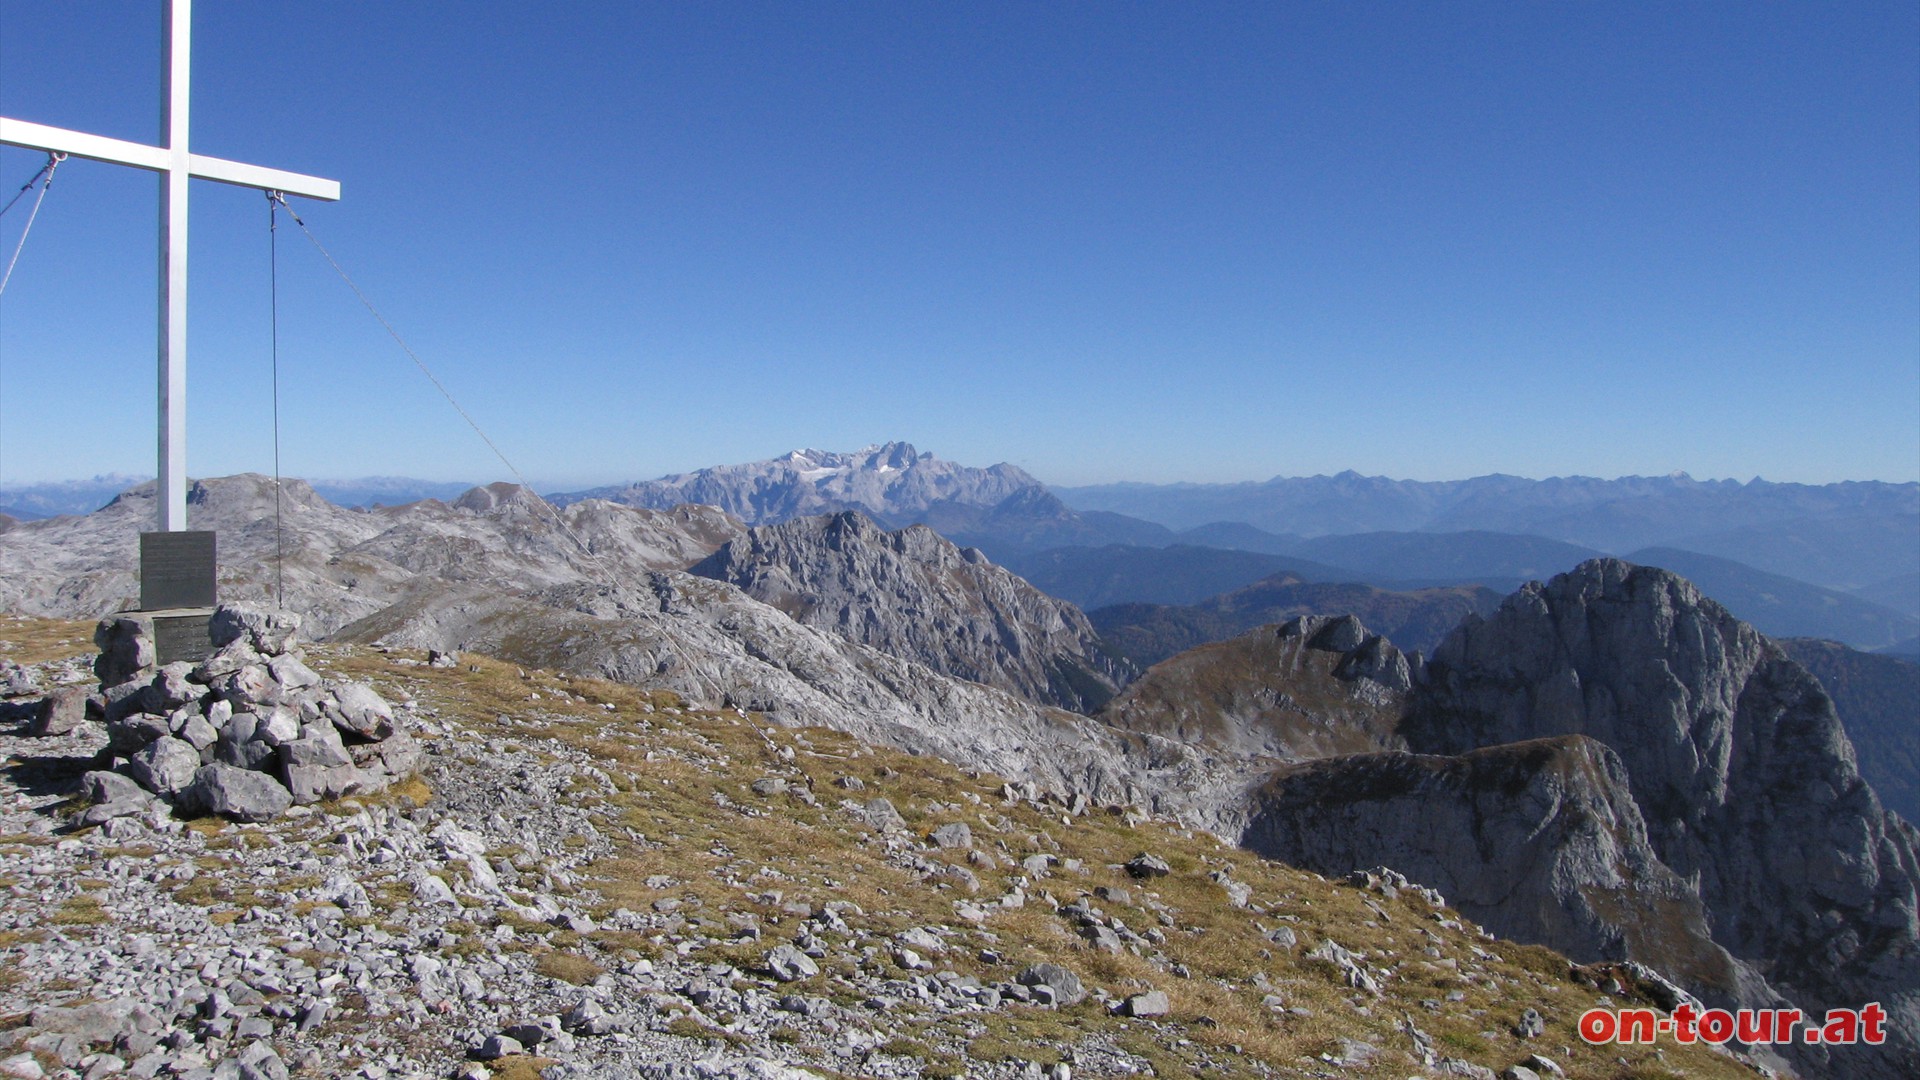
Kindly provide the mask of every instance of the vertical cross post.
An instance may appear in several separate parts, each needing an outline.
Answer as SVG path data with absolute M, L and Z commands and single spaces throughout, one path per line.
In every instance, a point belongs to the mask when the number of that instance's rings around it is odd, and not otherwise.
M 336 181 L 191 153 L 189 140 L 191 0 L 164 0 L 161 146 L 150 146 L 0 116 L 0 143 L 145 169 L 161 174 L 159 222 L 158 435 L 157 526 L 163 532 L 186 531 L 186 329 L 189 180 L 196 178 L 327 201 L 340 199 L 340 185 Z
M 187 253 L 190 166 L 189 143 L 191 0 L 165 0 L 162 130 L 162 145 L 167 148 L 167 168 L 162 172 L 159 228 L 158 437 L 157 505 L 160 531 L 174 532 L 186 530 L 186 480 Z

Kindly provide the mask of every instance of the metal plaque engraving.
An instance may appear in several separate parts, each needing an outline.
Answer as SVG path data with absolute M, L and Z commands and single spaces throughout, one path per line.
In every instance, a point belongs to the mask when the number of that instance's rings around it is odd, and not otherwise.
M 213 607 L 216 603 L 216 534 L 211 531 L 176 531 L 141 533 L 141 577 L 140 608 L 147 611 L 170 609 Z
M 213 653 L 210 632 L 211 611 L 206 609 L 154 615 L 153 620 L 156 663 L 162 665 L 180 661 L 197 663 L 206 659 Z

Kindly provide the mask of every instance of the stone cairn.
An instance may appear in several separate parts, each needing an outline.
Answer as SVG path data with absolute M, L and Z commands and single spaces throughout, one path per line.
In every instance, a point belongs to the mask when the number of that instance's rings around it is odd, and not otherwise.
M 148 812 L 161 802 L 187 814 L 210 813 L 241 821 L 264 822 L 298 805 L 381 790 L 418 770 L 421 745 L 399 725 L 394 708 L 366 684 L 324 679 L 304 663 L 296 642 L 301 619 L 294 613 L 240 604 L 219 606 L 209 622 L 213 653 L 201 663 L 176 662 L 157 667 L 152 621 L 139 613 L 110 616 L 99 623 L 93 639 L 101 651 L 93 666 L 102 688 L 91 700 L 106 723 L 108 768 L 85 774 L 82 791 L 92 805 L 80 815 L 79 824 L 100 824 L 117 817 Z

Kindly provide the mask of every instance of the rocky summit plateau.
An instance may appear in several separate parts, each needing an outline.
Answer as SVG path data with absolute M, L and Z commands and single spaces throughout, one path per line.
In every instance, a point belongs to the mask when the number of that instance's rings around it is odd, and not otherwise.
M 1507 595 L 1272 587 L 1178 618 L 1184 628 L 1269 609 L 1287 616 L 1134 668 L 1074 605 L 1045 595 L 982 553 L 854 500 L 954 506 L 956 475 L 897 445 L 843 465 L 802 453 L 777 470 L 760 505 L 644 507 L 590 497 L 560 505 L 511 484 L 371 511 L 337 508 L 301 484 L 247 475 L 195 483 L 195 524 L 219 530 L 222 598 L 206 660 L 161 666 L 131 605 L 136 531 L 153 513 L 150 484 L 86 516 L 22 522 L 0 534 L 0 675 L 9 700 L 0 844 L 3 1074 L 189 1076 L 1289 1076 L 1902 1077 L 1920 1074 L 1920 840 L 1862 776 L 1834 699 L 1790 654 L 1672 572 L 1601 557 Z M 1857 1007 L 1874 1001 L 1890 1016 L 1884 1047 L 1588 1045 L 1573 1026 L 1591 1005 Z M 1432 654 L 1405 650 L 1354 615 L 1289 608 L 1340 596 L 1422 628 Z M 833 477 L 931 470 L 883 499 Z M 1032 494 L 980 489 L 963 521 Z

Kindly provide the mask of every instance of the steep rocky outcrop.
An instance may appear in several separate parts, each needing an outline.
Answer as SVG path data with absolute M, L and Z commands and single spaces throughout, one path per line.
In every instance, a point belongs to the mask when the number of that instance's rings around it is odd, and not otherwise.
M 678 692 L 695 704 L 756 710 L 783 724 L 831 727 L 1103 803 L 1137 803 L 1230 834 L 1256 770 L 1160 739 L 1135 736 L 904 660 L 797 622 L 730 585 L 679 572 L 741 531 L 738 520 L 708 506 L 646 511 L 589 499 L 557 511 L 528 490 L 508 483 L 473 489 L 450 505 L 431 501 L 371 512 L 341 510 L 293 480 L 282 485 L 287 604 L 330 639 L 488 652 L 504 658 Z M 134 592 L 137 530 L 152 520 L 152 486 L 147 484 L 88 517 L 30 523 L 0 537 L 0 564 L 20 573 L 0 576 L 0 604 L 25 613 L 91 617 L 127 604 Z M 274 499 L 271 479 L 246 474 L 194 485 L 192 521 L 220 532 L 223 600 L 269 596 L 274 585 Z
M 1548 736 L 1584 734 L 1618 753 L 1655 855 L 1699 892 L 1718 944 L 1759 971 L 1781 993 L 1808 1011 L 1880 1001 L 1890 1013 L 1891 1045 L 1878 1055 L 1861 1051 L 1852 1076 L 1910 1076 L 1920 1069 L 1920 921 L 1915 917 L 1920 841 L 1912 827 L 1885 811 L 1856 768 L 1855 755 L 1829 697 L 1782 649 L 1669 572 L 1602 558 L 1512 595 L 1490 619 L 1471 618 L 1441 644 L 1429 666 L 1429 682 L 1404 730 L 1414 750 L 1449 754 Z
M 534 593 L 515 593 L 468 585 L 426 590 L 343 629 L 337 638 L 407 647 L 474 650 L 506 659 L 675 692 L 699 706 L 745 709 L 779 725 L 831 727 L 870 742 L 925 753 L 1104 804 L 1133 804 L 1165 812 L 1228 836 L 1239 828 L 1245 792 L 1259 777 L 1259 767 L 1153 736 L 1121 733 L 1070 712 L 1034 704 L 997 689 L 954 678 L 797 622 L 726 583 L 677 572 L 655 572 L 628 586 L 569 584 Z
M 1832 699 L 1855 751 L 1860 770 L 1887 809 L 1899 814 L 1910 824 L 1920 823 L 1920 666 L 1891 656 L 1861 652 L 1832 641 L 1805 639 L 1777 640 L 1790 657 L 1815 676 Z
M 1455 908 L 1505 937 L 1546 944 L 1579 961 L 1649 959 L 1702 995 L 1723 1003 L 1750 999 L 1758 981 L 1714 944 L 1697 894 L 1653 854 L 1619 756 L 1595 740 L 1575 735 L 1497 746 L 1454 757 L 1374 752 L 1307 762 L 1280 770 L 1261 788 L 1243 846 L 1288 863 L 1336 876 L 1381 863 L 1441 892 Z
M 960 549 L 925 525 L 887 532 L 855 511 L 754 528 L 690 569 L 693 574 L 729 583 L 798 621 L 956 677 L 990 685 L 1034 701 L 1086 713 L 1106 702 L 1133 673 L 1131 667 L 1104 654 L 1085 615 L 1068 603 L 1049 597 L 973 549 Z
M 1228 755 L 1288 762 L 1405 747 L 1397 731 L 1417 669 L 1391 642 L 1370 633 L 1355 617 L 1306 616 L 1184 652 L 1153 667 L 1098 714 L 1100 720 L 1122 730 L 1165 737 Z

